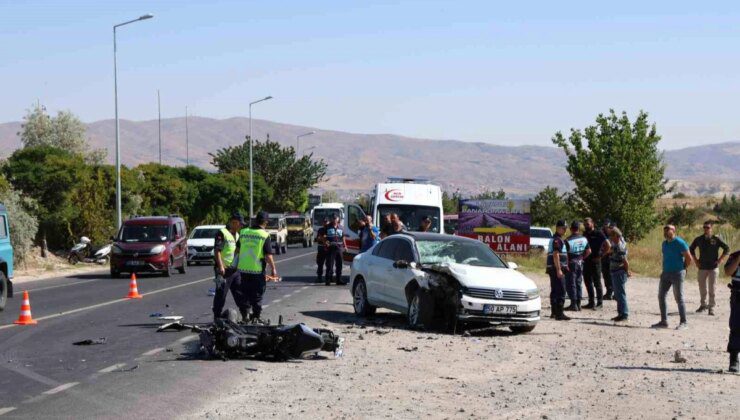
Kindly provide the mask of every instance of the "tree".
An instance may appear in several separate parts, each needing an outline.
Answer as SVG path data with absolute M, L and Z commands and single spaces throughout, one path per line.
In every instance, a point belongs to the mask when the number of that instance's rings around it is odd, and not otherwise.
M 502 200 L 506 199 L 506 195 L 503 189 L 498 190 L 500 191 L 495 192 L 492 190 L 488 190 L 471 197 L 471 199 L 478 200 Z
M 665 167 L 662 154 L 657 147 L 660 139 L 655 126 L 648 123 L 648 114 L 641 111 L 632 124 L 624 111 L 620 117 L 611 109 L 609 115 L 598 114 L 595 124 L 582 130 L 572 129 L 568 140 L 558 131 L 552 139 L 553 143 L 562 149 L 568 158 L 566 168 L 575 185 L 574 198 L 577 212 L 601 220 L 607 217 L 616 222 L 629 240 L 635 240 L 644 236 L 657 221 L 654 202 L 666 192 Z
M 713 211 L 724 221 L 727 221 L 736 228 L 740 228 L 740 199 L 739 201 L 734 193 L 729 199 L 726 194 L 720 203 L 718 203 L 713 207 Z
M 570 206 L 567 203 L 568 194 L 559 194 L 558 189 L 547 185 L 543 190 L 538 193 L 533 199 L 531 203 L 531 209 L 532 223 L 541 226 L 548 226 L 555 225 L 558 220 L 568 220 L 574 216 Z
M 198 195 L 192 208 L 192 212 L 188 215 L 191 224 L 225 224 L 232 213 L 239 212 L 247 219 L 249 212 L 249 172 L 241 170 L 234 170 L 233 172 L 222 174 L 211 174 L 198 186 Z M 254 188 L 255 212 L 261 208 L 261 203 L 266 203 L 271 199 L 272 191 L 261 178 L 255 177 Z
M 69 203 L 74 212 L 73 216 L 66 221 L 68 233 L 73 238 L 88 236 L 94 244 L 100 244 L 106 241 L 116 231 L 113 224 L 114 216 L 112 209 L 109 205 L 109 190 L 104 170 L 99 167 L 87 167 L 79 181 L 70 192 L 68 197 Z
M 696 220 L 699 214 L 699 210 L 695 208 L 691 208 L 686 204 L 680 205 L 674 204 L 672 207 L 665 210 L 664 218 L 666 223 L 672 224 L 676 226 L 680 226 L 691 227 Z
M 313 160 L 313 154 L 297 157 L 293 147 L 282 147 L 279 143 L 272 141 L 268 138 L 265 142 L 256 141 L 253 146 L 253 155 L 255 180 L 259 175 L 274 192 L 269 202 L 264 203 L 264 209 L 274 211 L 284 211 L 289 210 L 304 211 L 308 203 L 307 191 L 316 186 L 326 177 L 327 165 L 323 160 Z M 212 163 L 220 173 L 228 173 L 237 170 L 249 171 L 249 143 L 245 141 L 242 145 L 220 149 L 214 153 L 210 153 Z
M 54 119 L 46 113 L 46 108 L 37 104 L 33 109 L 29 110 L 24 118 L 22 130 L 19 134 L 24 147 L 53 146 L 77 154 L 86 154 L 88 147 L 86 137 L 86 127 L 76 116 L 69 111 L 60 111 Z M 99 158 L 100 152 L 94 152 L 93 158 Z
M 337 202 L 339 201 L 339 197 L 336 191 L 335 191 L 329 190 L 331 191 L 324 191 L 321 196 L 321 202 L 324 203 Z
M 16 261 L 22 264 L 26 260 L 29 252 L 32 248 L 38 229 L 38 220 L 32 215 L 36 209 L 36 204 L 34 200 L 24 196 L 18 191 L 9 186 L 0 188 L 0 202 L 4 204 L 8 213 L 8 220 L 10 228 L 10 239 Z
M 442 196 L 443 214 L 457 214 L 458 212 L 459 203 L 461 196 L 459 190 L 457 190 L 451 195 L 445 191 L 443 192 Z

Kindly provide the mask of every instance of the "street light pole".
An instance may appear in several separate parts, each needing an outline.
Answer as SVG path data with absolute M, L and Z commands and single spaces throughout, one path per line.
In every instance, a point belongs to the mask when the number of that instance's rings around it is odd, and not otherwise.
M 158 106 L 158 133 L 159 155 L 159 164 L 162 165 L 162 148 L 161 127 L 161 111 L 160 92 L 158 88 L 157 92 Z
M 188 121 L 188 108 L 186 105 L 185 110 L 185 122 L 186 152 L 186 166 L 189 166 L 189 142 Z
M 299 153 L 299 141 L 301 137 L 309 136 L 315 134 L 315 131 L 312 131 L 296 136 L 296 155 L 300 154 Z
M 253 204 L 253 149 L 252 126 L 252 106 L 257 103 L 272 99 L 272 96 L 268 96 L 261 99 L 254 101 L 249 104 L 249 157 L 250 185 L 249 189 L 250 193 L 250 224 L 253 217 L 254 217 Z
M 120 157 L 120 134 L 118 110 L 117 70 L 117 47 L 116 40 L 117 28 L 125 25 L 139 21 L 153 18 L 152 14 L 147 14 L 139 17 L 139 18 L 118 24 L 113 26 L 113 41 L 114 63 L 114 91 L 115 113 L 115 132 L 116 154 L 116 202 L 117 224 L 117 228 L 120 228 L 122 224 L 121 201 L 121 180 Z

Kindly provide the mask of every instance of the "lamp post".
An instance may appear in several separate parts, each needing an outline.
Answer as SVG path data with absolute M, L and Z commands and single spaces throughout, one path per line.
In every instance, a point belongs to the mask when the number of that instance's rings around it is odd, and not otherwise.
M 117 223 L 117 227 L 120 228 L 122 223 L 121 202 L 121 181 L 120 158 L 120 135 L 118 109 L 117 71 L 117 49 L 116 40 L 117 28 L 132 23 L 153 18 L 152 14 L 147 14 L 139 17 L 139 18 L 124 22 L 113 26 L 113 39 L 114 61 L 114 91 L 115 113 L 116 166 L 116 201 Z
M 185 130 L 186 150 L 186 166 L 189 166 L 189 141 L 188 120 L 188 108 L 186 105 L 185 110 Z
M 301 137 L 309 136 L 315 134 L 315 131 L 312 131 L 296 136 L 296 155 L 298 155 L 299 149 L 299 141 Z
M 159 154 L 159 164 L 162 165 L 162 149 L 161 128 L 161 111 L 160 92 L 158 88 L 157 92 L 158 106 L 158 132 Z
M 252 218 L 254 217 L 253 208 L 253 150 L 252 127 L 252 106 L 257 103 L 272 99 L 272 96 L 267 96 L 263 98 L 249 103 L 249 157 L 250 165 L 249 163 L 250 179 L 250 223 Z

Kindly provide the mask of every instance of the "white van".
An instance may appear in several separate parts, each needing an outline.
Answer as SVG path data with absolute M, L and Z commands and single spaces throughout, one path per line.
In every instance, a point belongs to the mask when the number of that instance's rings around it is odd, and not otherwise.
M 428 216 L 432 222 L 430 232 L 439 233 L 444 233 L 444 223 L 442 201 L 442 192 L 440 187 L 422 179 L 404 178 L 390 178 L 387 183 L 378 183 L 373 191 L 372 204 L 372 215 L 375 223 L 380 227 L 383 217 L 387 214 L 396 213 L 409 231 L 418 231 L 422 219 Z

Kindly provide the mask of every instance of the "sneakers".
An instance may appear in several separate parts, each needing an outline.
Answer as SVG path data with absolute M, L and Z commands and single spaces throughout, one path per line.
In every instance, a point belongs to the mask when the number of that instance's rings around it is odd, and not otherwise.
M 688 324 L 685 322 L 681 322 L 676 328 L 677 331 L 687 330 L 688 328 Z
M 667 321 L 661 320 L 661 321 L 657 323 L 652 325 L 651 328 L 660 329 L 665 329 L 669 327 Z
M 695 312 L 697 313 L 701 313 L 707 310 L 708 309 L 705 305 L 701 305 Z
M 711 316 L 715 316 L 715 313 L 713 308 L 709 308 L 708 311 L 708 315 Z

